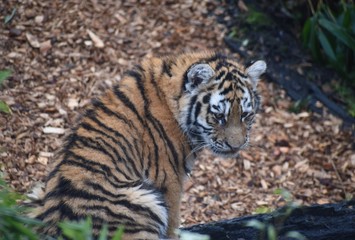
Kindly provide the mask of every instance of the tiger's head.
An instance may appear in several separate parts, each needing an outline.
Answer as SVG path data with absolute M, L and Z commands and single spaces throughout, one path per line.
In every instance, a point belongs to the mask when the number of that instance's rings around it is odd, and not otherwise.
M 239 151 L 247 146 L 249 141 L 249 132 L 254 121 L 254 117 L 259 108 L 260 102 L 260 98 L 256 89 L 260 76 L 266 71 L 266 62 L 259 60 L 247 67 L 241 66 L 236 62 L 224 57 L 219 57 L 211 61 L 206 60 L 192 64 L 185 73 L 183 86 L 184 90 L 178 105 L 182 106 L 179 117 L 180 124 L 185 132 L 188 134 L 195 151 L 204 148 L 209 148 L 217 155 L 225 157 L 235 157 Z

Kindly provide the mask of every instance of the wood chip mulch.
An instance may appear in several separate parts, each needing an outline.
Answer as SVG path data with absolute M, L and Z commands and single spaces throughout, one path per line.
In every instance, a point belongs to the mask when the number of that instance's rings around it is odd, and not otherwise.
M 0 114 L 0 169 L 8 183 L 17 191 L 26 192 L 37 182 L 44 179 L 53 155 L 60 145 L 63 134 L 73 123 L 89 100 L 120 79 L 122 74 L 146 55 L 175 54 L 184 51 L 211 49 L 228 53 L 223 41 L 226 28 L 218 24 L 214 15 L 223 12 L 224 4 L 216 1 L 112 1 L 88 1 L 70 0 L 66 1 L 10 0 L 3 2 L 0 8 L 0 69 L 11 69 L 13 73 L 0 89 L 0 98 L 10 106 L 12 114 Z M 182 225 L 188 225 L 251 214 L 266 208 L 270 210 L 284 204 L 283 198 L 273 192 L 282 187 L 292 193 L 296 202 L 307 205 L 317 203 L 337 202 L 355 197 L 355 152 L 352 146 L 351 134 L 341 129 L 341 120 L 327 113 L 321 116 L 310 112 L 290 113 L 287 109 L 293 104 L 279 87 L 269 82 L 260 83 L 263 100 L 263 109 L 258 117 L 254 128 L 251 146 L 236 159 L 213 158 L 207 151 L 197 161 L 191 178 L 186 184 L 182 207 Z M 4 19 L 16 7 L 16 12 L 10 23 L 4 25 Z

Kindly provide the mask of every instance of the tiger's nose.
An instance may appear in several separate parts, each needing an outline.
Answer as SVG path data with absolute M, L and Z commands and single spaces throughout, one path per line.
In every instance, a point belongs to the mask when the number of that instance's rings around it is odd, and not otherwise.
M 239 135 L 234 135 L 229 137 L 228 137 L 225 142 L 228 147 L 232 150 L 234 151 L 238 150 L 246 143 L 247 139 L 245 136 Z

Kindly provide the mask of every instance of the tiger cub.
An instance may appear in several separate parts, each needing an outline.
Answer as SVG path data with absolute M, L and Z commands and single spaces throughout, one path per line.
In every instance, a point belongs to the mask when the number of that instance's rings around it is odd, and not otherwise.
M 127 72 L 124 78 L 115 86 L 98 99 L 93 101 L 66 139 L 65 144 L 57 155 L 53 168 L 48 176 L 45 190 L 41 205 L 34 212 L 35 218 L 45 221 L 44 233 L 51 236 L 59 236 L 60 232 L 56 225 L 61 220 L 79 220 L 91 215 L 94 233 L 98 234 L 103 224 L 107 224 L 111 236 L 120 225 L 124 226 L 124 239 L 146 239 L 173 238 L 175 229 L 180 225 L 180 203 L 184 180 L 191 170 L 197 152 L 203 148 L 207 148 L 217 155 L 224 157 L 235 157 L 239 150 L 247 146 L 249 139 L 249 132 L 260 101 L 256 88 L 260 75 L 266 71 L 265 61 L 257 61 L 246 68 L 233 59 L 220 54 L 203 52 L 204 53 L 189 53 L 171 57 L 145 59 L 142 64 Z

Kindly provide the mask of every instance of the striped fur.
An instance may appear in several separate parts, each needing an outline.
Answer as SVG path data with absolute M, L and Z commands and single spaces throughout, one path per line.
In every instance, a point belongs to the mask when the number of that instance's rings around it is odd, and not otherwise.
M 210 148 L 215 154 L 227 157 L 233 157 L 248 144 L 249 132 L 255 114 L 259 106 L 259 97 L 256 91 L 256 86 L 260 76 L 267 69 L 264 61 L 258 61 L 246 68 L 234 60 L 222 55 L 213 53 L 188 53 L 176 57 L 150 58 L 143 61 L 141 65 L 126 73 L 125 77 L 115 86 L 98 99 L 94 101 L 68 136 L 65 144 L 57 155 L 53 168 L 48 177 L 42 203 L 33 214 L 37 218 L 47 223 L 42 232 L 56 237 L 60 232 L 56 225 L 61 220 L 79 220 L 88 216 L 92 217 L 95 235 L 105 222 L 108 226 L 111 234 L 122 224 L 125 228 L 124 239 L 155 239 L 174 236 L 174 230 L 179 227 L 179 210 L 184 178 L 191 170 L 196 153 L 203 148 Z

